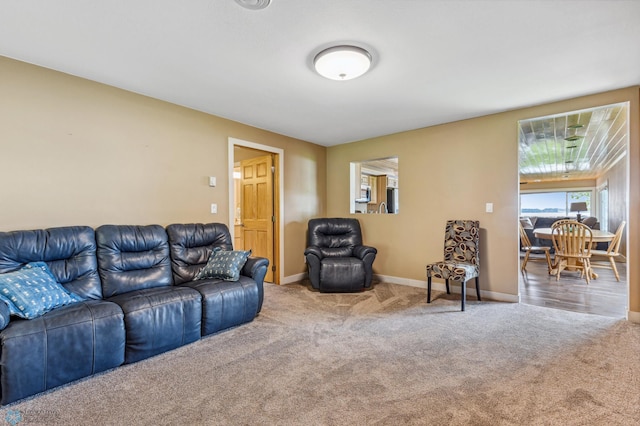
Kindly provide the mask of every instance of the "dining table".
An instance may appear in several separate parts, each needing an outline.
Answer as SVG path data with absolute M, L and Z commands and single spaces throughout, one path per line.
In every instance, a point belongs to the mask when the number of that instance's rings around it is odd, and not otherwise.
M 595 229 L 591 229 L 592 235 L 592 243 L 607 242 L 611 242 L 614 238 L 616 234 L 609 232 Z M 552 240 L 552 228 L 535 228 L 533 231 L 534 236 L 539 239 Z M 591 278 L 597 278 L 599 275 L 592 270 L 591 273 Z M 552 268 L 551 274 L 555 274 L 556 270 Z M 566 269 L 571 270 L 570 267 Z
M 604 242 L 608 242 L 612 241 L 616 234 L 610 232 L 601 230 L 591 229 L 592 235 L 592 243 Z M 535 238 L 542 239 L 552 240 L 552 228 L 537 228 L 533 230 Z

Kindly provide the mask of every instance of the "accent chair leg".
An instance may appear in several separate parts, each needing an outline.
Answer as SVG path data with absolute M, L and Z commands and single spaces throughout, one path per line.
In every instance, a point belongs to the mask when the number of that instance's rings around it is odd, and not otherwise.
M 466 292 L 466 282 L 462 281 L 464 282 L 461 282 L 461 311 L 465 311 Z
M 450 294 L 449 279 L 446 279 L 445 282 L 446 286 L 446 290 L 447 294 Z
M 427 303 L 431 303 L 431 274 L 427 275 Z
M 479 286 L 479 277 L 475 277 L 476 291 L 478 301 L 481 301 L 481 298 Z

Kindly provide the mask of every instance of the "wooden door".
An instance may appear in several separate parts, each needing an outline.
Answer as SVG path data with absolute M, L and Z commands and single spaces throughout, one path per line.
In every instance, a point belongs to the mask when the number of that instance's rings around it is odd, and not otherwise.
M 268 155 L 241 161 L 242 222 L 244 226 L 244 250 L 252 249 L 252 255 L 269 259 L 269 267 L 264 281 L 274 282 L 274 246 L 273 241 L 274 219 L 273 174 L 274 176 L 272 155 Z

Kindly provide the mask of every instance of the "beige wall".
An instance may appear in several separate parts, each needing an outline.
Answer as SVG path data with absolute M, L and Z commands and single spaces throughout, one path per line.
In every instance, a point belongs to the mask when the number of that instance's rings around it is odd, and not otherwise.
M 640 148 L 639 131 L 640 123 L 639 100 L 640 90 L 638 86 L 580 98 L 370 139 L 328 148 L 327 169 L 327 212 L 329 216 L 347 216 L 349 204 L 349 162 L 391 156 L 399 156 L 399 179 L 400 213 L 396 215 L 357 215 L 363 227 L 365 242 L 378 248 L 379 253 L 374 265 L 375 273 L 425 282 L 425 263 L 441 259 L 445 221 L 452 218 L 481 220 L 481 289 L 503 295 L 518 295 L 518 233 L 517 228 L 519 184 L 518 169 L 517 120 L 567 112 L 630 100 L 630 137 L 629 240 L 628 251 L 631 259 L 638 259 L 640 223 Z M 630 310 L 640 316 L 640 262 L 629 263 Z M 485 213 L 485 205 L 488 201 L 494 204 L 494 213 Z
M 325 213 L 326 148 L 68 75 L 0 57 L 0 231 L 72 225 L 131 224 L 167 224 L 177 222 L 229 222 L 228 138 L 232 137 L 284 149 L 284 205 L 285 276 L 305 271 L 302 259 L 305 243 L 306 222 L 311 218 Z M 208 176 L 217 176 L 217 187 L 208 187 Z M 210 214 L 210 203 L 218 203 L 218 215 Z
M 184 222 L 228 222 L 228 136 L 284 150 L 284 276 L 292 276 L 304 272 L 303 255 L 308 218 L 322 216 L 348 216 L 349 162 L 391 156 L 399 156 L 400 215 L 360 215 L 366 242 L 379 248 L 376 273 L 424 282 L 424 265 L 441 257 L 444 223 L 448 218 L 473 218 L 482 221 L 482 289 L 500 294 L 517 295 L 517 218 L 518 213 L 517 120 L 532 118 L 630 100 L 631 104 L 628 256 L 635 260 L 640 252 L 640 198 L 639 87 L 631 88 L 448 124 L 326 148 L 89 81 L 0 57 L 0 231 L 82 224 L 93 226 L 108 223 L 138 224 Z M 640 315 L 640 262 L 629 263 L 630 310 Z M 208 187 L 208 176 L 217 176 L 218 187 Z M 209 214 L 209 204 L 218 203 L 218 215 Z M 494 214 L 485 213 L 486 202 L 494 202 Z

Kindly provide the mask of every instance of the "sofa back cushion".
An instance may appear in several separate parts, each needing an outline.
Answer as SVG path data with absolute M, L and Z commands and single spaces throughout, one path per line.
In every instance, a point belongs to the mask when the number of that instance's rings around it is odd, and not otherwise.
M 210 223 L 208 224 L 173 224 L 166 227 L 169 241 L 173 278 L 176 284 L 180 284 L 194 280 L 199 271 L 203 269 L 207 262 L 213 249 L 219 247 L 223 250 L 233 250 L 231 236 L 228 227 L 221 223 Z
M 535 228 L 550 228 L 554 222 L 564 219 L 569 219 L 569 217 L 538 217 L 535 223 Z
M 5 232 L 0 232 L 0 273 L 12 272 L 31 262 L 46 262 L 55 279 L 68 290 L 85 299 L 102 299 L 101 284 L 97 266 L 95 233 L 92 228 L 84 226 L 73 226 L 43 229 Z
M 137 290 L 156 287 L 169 286 L 173 285 L 168 241 L 166 232 L 162 226 L 158 225 L 137 226 L 133 225 L 103 225 L 96 229 L 98 268 L 102 284 L 102 291 L 105 298 Z

